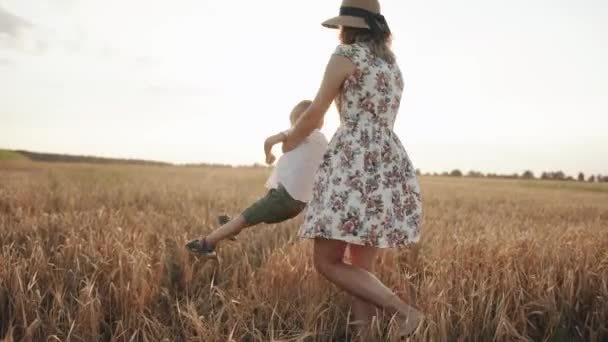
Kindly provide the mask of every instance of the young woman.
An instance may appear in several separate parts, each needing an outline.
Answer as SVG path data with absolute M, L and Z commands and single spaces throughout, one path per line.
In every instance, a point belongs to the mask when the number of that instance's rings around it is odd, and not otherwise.
M 421 197 L 414 167 L 393 128 L 398 111 L 404 86 L 402 75 L 390 48 L 391 32 L 381 12 L 378 0 L 344 0 L 338 16 L 322 23 L 326 27 L 339 28 L 341 42 L 330 59 L 317 96 L 282 143 L 284 152 L 294 149 L 315 127 L 335 99 L 340 114 L 341 124 L 331 141 L 316 176 L 313 191 L 300 232 L 301 237 L 314 239 L 314 265 L 319 273 L 352 296 L 352 308 L 356 321 L 370 322 L 377 307 L 394 312 L 399 320 L 401 336 L 414 333 L 422 318 L 421 313 L 405 303 L 370 272 L 380 249 L 403 246 L 419 240 L 421 224 Z M 351 264 L 345 263 L 343 258 L 347 248 L 350 254 Z

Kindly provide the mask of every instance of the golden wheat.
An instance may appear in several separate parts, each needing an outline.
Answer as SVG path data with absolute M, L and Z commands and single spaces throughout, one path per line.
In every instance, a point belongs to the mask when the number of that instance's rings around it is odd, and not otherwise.
M 262 194 L 266 168 L 198 168 L 38 164 L 21 161 L 0 163 L 0 337 L 7 341 L 279 341 L 335 341 L 354 340 L 349 328 L 348 298 L 312 270 L 310 242 L 295 237 L 300 219 L 273 226 L 257 227 L 243 233 L 237 243 L 225 243 L 220 250 L 220 263 L 204 262 L 189 255 L 183 248 L 185 242 L 213 228 L 216 215 L 225 212 L 235 214 Z M 430 318 L 414 341 L 604 341 L 608 340 L 608 187 L 596 184 L 444 178 L 435 177 L 421 179 L 424 198 L 424 232 L 422 242 L 413 248 L 386 252 L 378 262 L 378 276 L 408 301 L 414 301 Z M 388 339 L 384 323 L 379 325 L 377 339 Z

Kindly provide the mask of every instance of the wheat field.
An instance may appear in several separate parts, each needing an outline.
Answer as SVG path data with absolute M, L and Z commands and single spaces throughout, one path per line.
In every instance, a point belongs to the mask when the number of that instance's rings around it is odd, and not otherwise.
M 295 236 L 301 218 L 277 225 L 256 227 L 241 234 L 238 241 L 221 245 L 219 262 L 198 260 L 183 249 L 184 243 L 213 229 L 216 216 L 222 213 L 235 214 L 264 193 L 263 183 L 269 172 L 266 168 L 203 168 L 36 163 L 19 160 L 0 162 L 0 340 L 11 341 L 356 341 L 349 326 L 348 298 L 313 271 L 311 260 L 311 243 Z M 608 187 L 604 184 L 459 178 L 421 177 L 424 200 L 424 230 L 421 242 L 410 248 L 385 252 L 377 263 L 377 274 L 386 284 L 426 313 L 428 320 L 412 341 L 608 341 Z M 375 326 L 375 340 L 391 340 L 387 325 L 381 322 Z

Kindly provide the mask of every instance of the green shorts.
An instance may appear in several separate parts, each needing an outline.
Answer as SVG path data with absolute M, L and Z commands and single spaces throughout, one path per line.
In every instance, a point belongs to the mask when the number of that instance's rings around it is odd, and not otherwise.
M 293 199 L 282 185 L 279 185 L 277 189 L 270 189 L 267 194 L 243 211 L 242 215 L 247 223 L 251 225 L 255 225 L 261 223 L 265 223 L 269 224 L 282 222 L 297 216 L 305 208 L 306 203 Z

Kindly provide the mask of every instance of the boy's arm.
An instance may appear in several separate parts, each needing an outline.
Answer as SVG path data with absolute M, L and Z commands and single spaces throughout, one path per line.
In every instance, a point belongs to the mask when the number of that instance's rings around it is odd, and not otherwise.
M 273 163 L 276 158 L 275 157 L 272 153 L 272 147 L 277 144 L 284 142 L 287 137 L 287 133 L 288 132 L 284 131 L 277 134 L 271 136 L 266 139 L 264 143 L 264 150 L 266 157 L 266 163 L 270 165 L 271 164 Z

